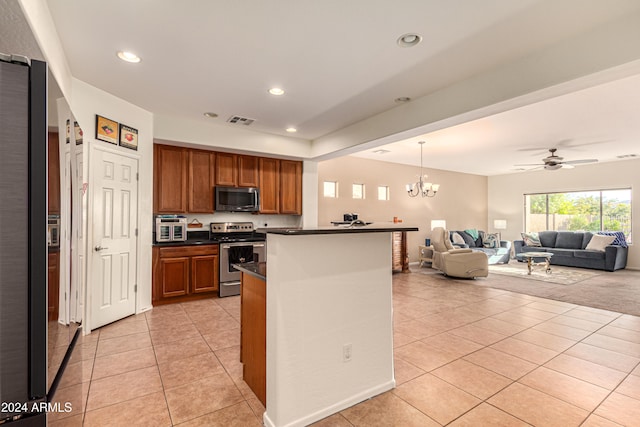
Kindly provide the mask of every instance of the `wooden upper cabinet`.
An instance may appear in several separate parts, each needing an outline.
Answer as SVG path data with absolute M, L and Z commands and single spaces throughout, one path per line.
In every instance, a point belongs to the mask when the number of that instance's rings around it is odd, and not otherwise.
M 240 187 L 258 187 L 259 183 L 259 167 L 258 169 L 259 158 L 254 156 L 238 155 L 237 164 L 237 185 Z
M 187 213 L 188 172 L 188 153 L 187 149 L 178 147 L 159 145 L 154 145 L 154 167 L 155 171 L 154 196 L 154 213 Z
M 280 160 L 280 205 L 279 214 L 291 214 L 298 215 L 302 214 L 302 162 L 298 161 Z
M 230 186 L 234 187 L 237 186 L 237 155 L 228 153 L 216 153 L 215 184 L 221 186 Z
M 275 214 L 279 213 L 279 199 L 280 181 L 279 176 L 280 160 L 271 158 L 259 158 L 260 206 L 260 213 L 269 214 Z
M 154 201 L 153 210 L 155 214 L 213 213 L 215 209 L 215 186 L 244 187 L 256 187 L 260 189 L 260 213 L 269 214 L 283 214 L 302 215 L 302 162 L 178 147 L 158 144 L 154 144 Z
M 58 132 L 49 132 L 48 135 L 48 214 L 60 214 L 61 210 L 60 177 L 59 145 Z
M 214 208 L 215 162 L 215 155 L 213 152 L 197 150 L 189 150 L 189 156 L 188 169 L 189 173 L 188 188 L 188 207 L 187 212 L 196 213 L 214 213 Z

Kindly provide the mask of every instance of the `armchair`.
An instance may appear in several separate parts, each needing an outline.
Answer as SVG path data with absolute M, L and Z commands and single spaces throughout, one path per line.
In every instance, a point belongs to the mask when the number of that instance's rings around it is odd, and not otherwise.
M 454 249 L 449 237 L 448 231 L 441 227 L 436 227 L 432 232 L 432 245 L 434 249 L 433 263 L 433 267 L 441 271 L 447 276 L 463 278 L 488 277 L 488 258 L 486 254 L 481 252 L 475 252 L 468 248 L 460 249 Z

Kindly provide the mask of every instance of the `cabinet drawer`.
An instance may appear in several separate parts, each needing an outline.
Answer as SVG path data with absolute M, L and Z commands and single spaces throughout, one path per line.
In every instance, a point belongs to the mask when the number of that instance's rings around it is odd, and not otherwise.
M 218 255 L 218 245 L 203 245 L 201 246 L 183 246 L 161 247 L 159 249 L 159 255 L 161 258 L 174 257 L 183 257 L 207 255 Z

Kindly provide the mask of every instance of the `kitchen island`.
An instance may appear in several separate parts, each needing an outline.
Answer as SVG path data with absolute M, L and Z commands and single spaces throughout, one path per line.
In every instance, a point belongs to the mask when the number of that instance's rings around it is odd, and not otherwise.
M 305 426 L 395 387 L 393 354 L 391 238 L 394 231 L 418 231 L 415 227 L 375 224 L 359 227 L 328 227 L 297 229 L 265 229 L 267 244 L 265 312 L 266 316 L 266 409 L 263 419 L 264 425 L 273 427 Z

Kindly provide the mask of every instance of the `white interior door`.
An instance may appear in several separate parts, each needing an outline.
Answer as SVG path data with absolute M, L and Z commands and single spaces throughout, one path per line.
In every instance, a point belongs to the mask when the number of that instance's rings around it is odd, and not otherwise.
M 91 309 L 90 316 L 91 330 L 135 313 L 135 293 L 137 240 L 136 233 L 137 223 L 138 175 L 138 160 L 118 154 L 100 150 L 96 148 L 91 151 L 92 221 L 92 261 L 90 277 L 91 298 Z
M 84 177 L 83 166 L 84 168 L 83 151 L 82 146 L 73 148 L 71 169 L 72 173 L 72 181 L 73 201 L 72 205 L 73 217 L 71 225 L 72 234 L 71 241 L 71 289 L 69 297 L 70 303 L 70 321 L 78 323 L 82 322 L 84 309 L 85 275 L 86 270 L 85 263 L 84 225 L 86 222 L 84 218 L 85 212 L 84 204 L 85 200 L 83 187 Z
M 70 320 L 70 298 L 66 297 L 71 294 L 71 209 L 71 154 L 69 146 L 63 146 L 61 159 L 63 157 L 61 180 L 61 212 L 60 233 L 59 237 L 60 241 L 60 265 L 59 308 L 60 306 L 58 322 L 65 324 L 69 324 Z

